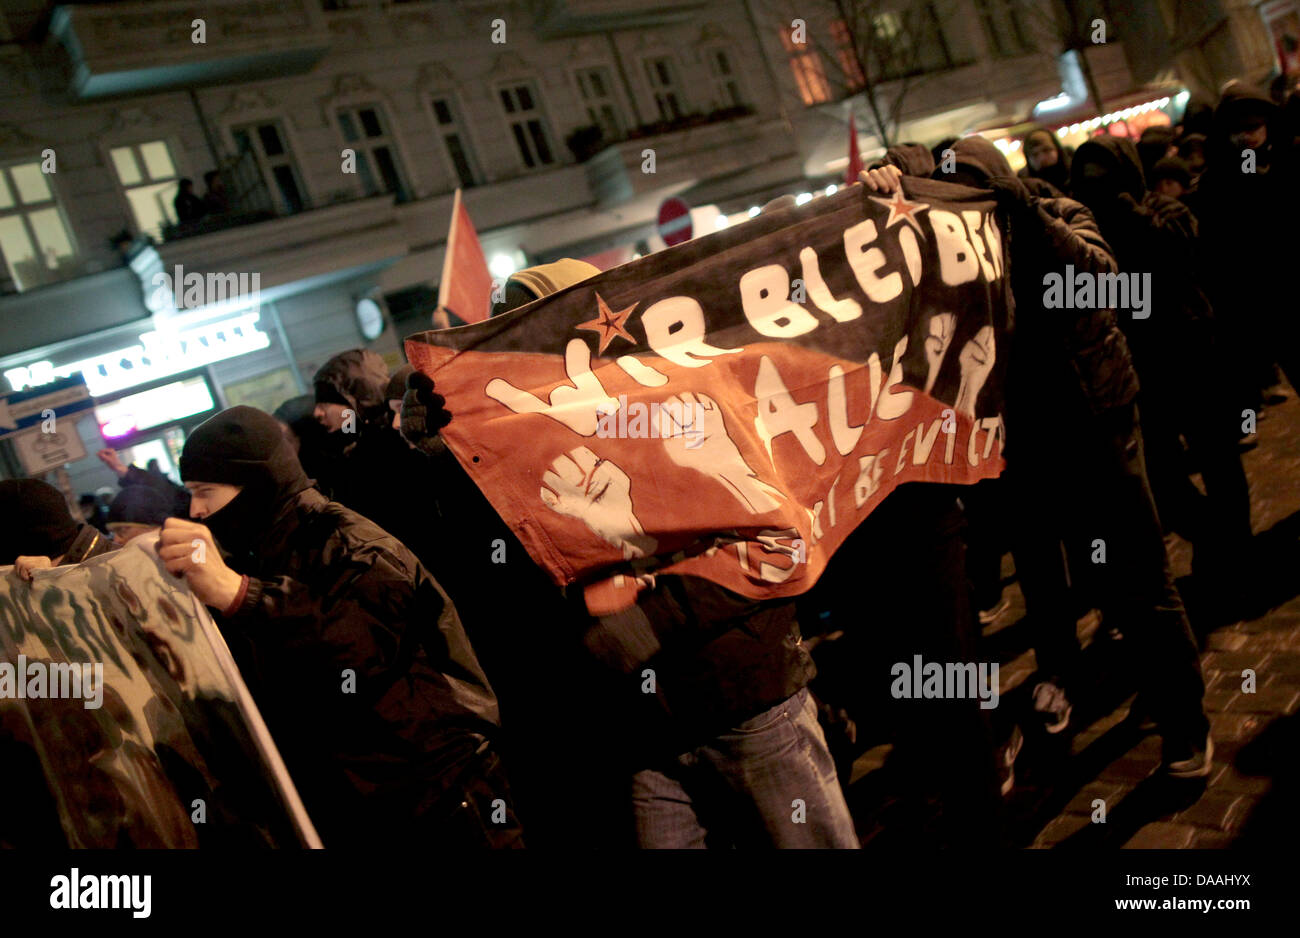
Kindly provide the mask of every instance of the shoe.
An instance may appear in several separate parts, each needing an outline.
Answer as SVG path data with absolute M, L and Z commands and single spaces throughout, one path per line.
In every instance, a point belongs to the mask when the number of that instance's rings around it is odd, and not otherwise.
M 1045 731 L 1050 734 L 1056 734 L 1064 730 L 1068 725 L 1072 708 L 1062 688 L 1051 681 L 1038 683 L 1033 690 L 1033 708 L 1035 713 L 1041 720 Z
M 1011 735 L 1007 742 L 998 747 L 996 755 L 998 773 L 1001 781 L 1000 791 L 1004 797 L 1013 789 L 1015 784 L 1014 763 L 1023 746 L 1024 738 L 1019 726 L 1013 726 Z
M 987 625 L 994 622 L 1010 608 L 1010 602 L 1009 598 L 1003 598 L 989 609 L 978 612 L 978 618 L 981 625 Z
M 1290 397 L 1277 386 L 1265 392 L 1264 403 L 1265 406 L 1276 406 L 1286 402 Z
M 1201 778 L 1209 775 L 1213 767 L 1213 761 L 1214 749 L 1212 739 L 1207 733 L 1204 750 L 1194 752 L 1190 758 L 1174 761 L 1163 761 L 1158 770 L 1167 777 L 1181 779 Z
M 1239 451 L 1244 452 L 1253 449 L 1258 445 L 1258 433 L 1252 432 L 1241 437 L 1238 442 Z
M 1100 626 L 1103 619 L 1101 610 L 1094 608 L 1088 611 L 1078 618 L 1076 622 L 1076 628 L 1082 630 L 1095 629 Z

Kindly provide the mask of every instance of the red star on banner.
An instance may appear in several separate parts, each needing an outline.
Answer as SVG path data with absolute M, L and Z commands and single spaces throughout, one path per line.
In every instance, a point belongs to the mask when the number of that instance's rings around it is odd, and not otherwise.
M 884 227 L 888 228 L 900 221 L 907 221 L 919 234 L 924 234 L 917 220 L 914 216 L 917 212 L 930 208 L 926 204 L 907 200 L 901 190 L 896 191 L 891 199 L 871 196 L 871 200 L 890 209 L 890 214 Z
M 624 328 L 624 324 L 638 303 L 619 311 L 612 311 L 604 300 L 597 293 L 598 317 L 578 325 L 578 329 L 596 331 L 601 334 L 599 353 L 603 354 L 607 347 L 615 337 L 620 336 L 635 344 L 637 339 Z

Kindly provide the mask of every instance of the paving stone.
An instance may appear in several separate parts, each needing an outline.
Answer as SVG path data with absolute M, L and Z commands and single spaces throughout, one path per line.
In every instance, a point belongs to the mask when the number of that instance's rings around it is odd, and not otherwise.
M 1243 711 L 1253 713 L 1291 714 L 1295 712 L 1300 696 L 1300 689 L 1286 684 L 1258 689 L 1254 694 L 1241 693 L 1234 697 L 1226 709 L 1230 711 Z
M 1238 826 L 1245 813 L 1243 809 L 1253 804 L 1253 800 L 1240 793 L 1225 789 L 1221 791 L 1208 791 L 1191 807 L 1175 815 L 1175 820 L 1203 827 L 1226 831 Z
M 1155 822 L 1143 826 L 1131 839 L 1124 844 L 1125 849 L 1180 849 L 1190 846 L 1196 831 L 1191 825 L 1167 822 Z

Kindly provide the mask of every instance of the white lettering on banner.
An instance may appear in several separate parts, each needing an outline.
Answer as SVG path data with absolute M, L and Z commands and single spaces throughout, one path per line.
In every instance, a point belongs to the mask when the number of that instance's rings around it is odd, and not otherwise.
M 140 336 L 140 344 L 57 368 L 48 362 L 38 362 L 30 366 L 6 370 L 4 376 L 14 390 L 38 386 L 82 371 L 92 396 L 99 396 L 267 347 L 271 337 L 256 327 L 261 313 L 249 313 L 244 315 L 171 334 L 159 331 L 146 332 Z

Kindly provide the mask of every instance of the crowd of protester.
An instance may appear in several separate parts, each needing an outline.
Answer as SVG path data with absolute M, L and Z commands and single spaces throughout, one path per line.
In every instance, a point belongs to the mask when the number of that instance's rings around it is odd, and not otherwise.
M 1003 804 L 1026 736 L 1065 732 L 1088 685 L 1077 629 L 1086 620 L 1136 664 L 1131 726 L 1160 733 L 1166 777 L 1204 779 L 1214 763 L 1195 634 L 1167 556 L 1173 532 L 1193 543 L 1193 581 L 1207 615 L 1235 615 L 1252 557 L 1250 498 L 1241 458 L 1264 407 L 1283 401 L 1276 365 L 1296 388 L 1299 326 L 1284 306 L 1286 229 L 1300 192 L 1295 95 L 1278 101 L 1234 82 L 1213 108 L 1190 107 L 1180 126 L 1148 129 L 1138 141 L 1102 132 L 1071 151 L 1044 127 L 1025 135 L 1021 173 L 984 137 L 896 147 L 862 176 L 865 186 L 888 193 L 916 175 L 994 191 L 1004 228 L 1017 318 L 1006 391 L 1007 425 L 1070 430 L 1013 433 L 1003 476 L 966 488 L 916 482 L 893 493 L 844 543 L 813 590 L 798 599 L 749 600 L 701 578 L 662 575 L 624 612 L 593 617 L 576 590 L 555 587 L 450 452 L 438 432 L 455 419 L 431 379 L 407 366 L 390 373 L 380 355 L 359 348 L 337 354 L 315 373 L 312 394 L 286 401 L 274 414 L 234 406 L 192 431 L 179 461 L 184 485 L 101 452 L 122 487 L 109 506 L 87 505 L 78 526 L 57 489 L 32 479 L 0 483 L 0 511 L 9 519 L 0 564 L 17 562 L 19 573 L 79 561 L 160 529 L 159 556 L 214 611 L 327 846 L 403 842 L 439 846 L 854 847 L 862 835 L 845 799 L 852 763 L 868 743 L 889 742 L 903 808 L 893 820 L 916 843 L 991 844 L 1007 838 Z M 988 661 L 983 629 L 1006 613 L 1001 560 L 1009 551 L 1027 607 L 1038 668 L 1026 710 L 994 723 L 975 699 L 897 700 L 889 692 L 893 661 Z M 1111 308 L 1060 310 L 1045 306 L 1044 276 L 1071 264 L 1077 272 L 1150 274 L 1153 310 L 1143 321 Z M 593 275 L 590 265 L 569 259 L 514 275 L 494 316 Z M 338 668 L 354 669 L 362 694 L 338 694 Z M 870 628 L 861 621 L 863 580 L 876 584 Z M 210 560 L 194 562 L 193 539 L 211 542 Z M 1099 540 L 1110 553 L 1104 564 L 1089 562 Z

